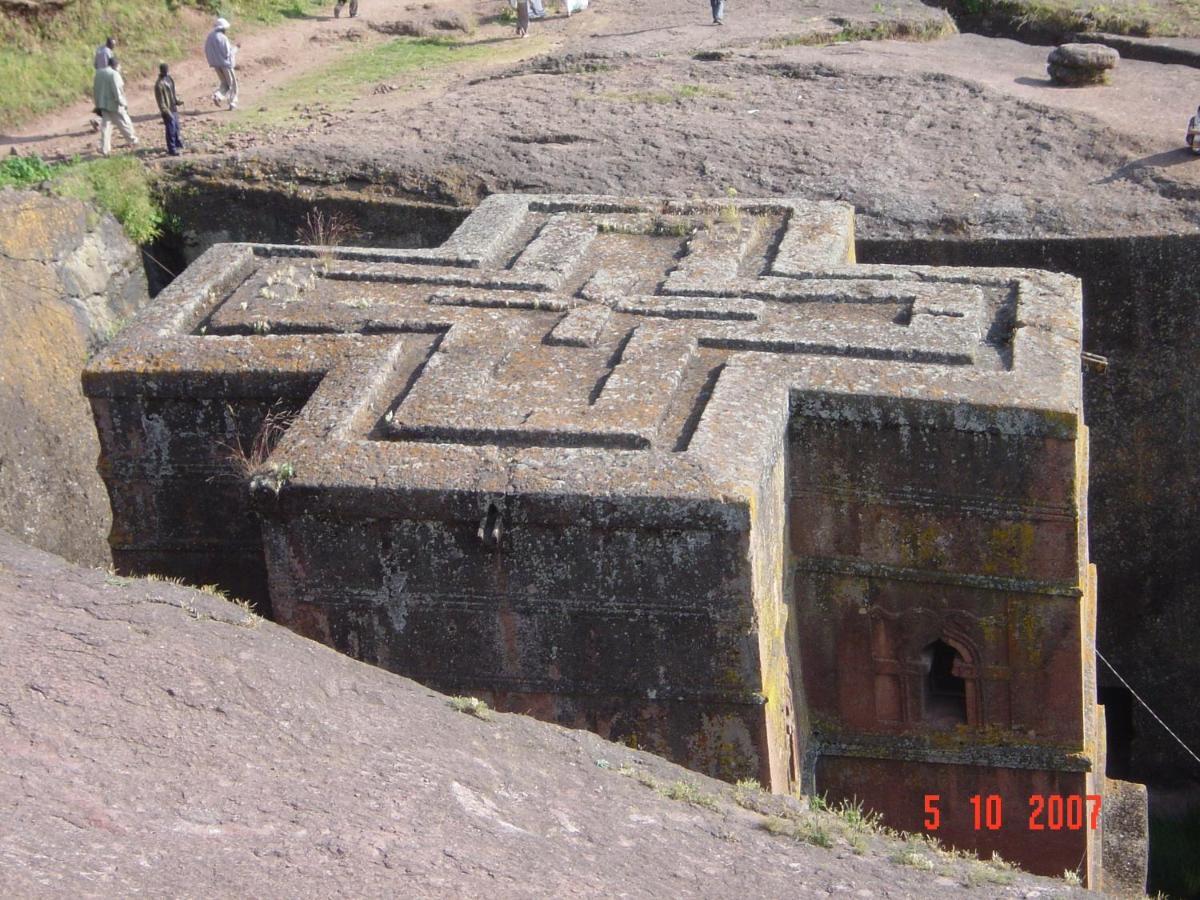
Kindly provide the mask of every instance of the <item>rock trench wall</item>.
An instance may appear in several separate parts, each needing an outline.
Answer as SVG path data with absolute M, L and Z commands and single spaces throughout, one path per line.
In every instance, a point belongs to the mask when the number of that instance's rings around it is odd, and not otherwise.
M 1200 705 L 1179 702 L 1179 686 L 1200 680 L 1200 658 L 1195 649 L 1200 602 L 1194 586 L 1200 574 L 1200 556 L 1194 537 L 1200 526 L 1200 469 L 1195 462 L 1200 440 L 1200 308 L 1195 301 L 1200 278 L 1200 235 L 976 241 L 888 240 L 858 241 L 859 257 L 868 262 L 971 266 L 1025 266 L 1067 272 L 1082 279 L 1084 287 L 1084 349 L 1108 357 L 1108 372 L 1087 374 L 1084 385 L 1085 411 L 1091 430 L 1090 536 L 1099 579 L 1099 650 L 1190 746 L 1200 745 Z M 1115 774 L 1158 784 L 1195 764 L 1135 701 L 1127 754 L 1129 769 Z M 1103 665 L 1099 666 L 1101 686 L 1120 684 Z M 1110 734 L 1110 744 L 1119 745 L 1119 735 Z
M 12 190 L 0 192 L 0 290 L 0 448 L 0 526 L 30 544 L 76 562 L 99 565 L 111 560 L 106 539 L 111 519 L 108 498 L 95 466 L 99 448 L 87 403 L 80 388 L 79 375 L 90 351 L 106 340 L 148 297 L 139 251 L 125 236 L 118 222 L 81 202 Z
M 217 242 L 246 241 L 289 244 L 315 242 L 304 233 L 306 216 L 318 208 L 327 223 L 333 218 L 351 226 L 351 231 L 340 233 L 338 243 L 402 249 L 439 246 L 465 218 L 470 209 L 385 197 L 367 197 L 360 193 L 316 188 L 248 186 L 244 183 L 205 178 L 189 178 L 178 183 L 164 193 L 164 207 L 181 225 L 181 233 L 173 236 L 171 250 L 179 267 L 171 266 L 176 273 Z

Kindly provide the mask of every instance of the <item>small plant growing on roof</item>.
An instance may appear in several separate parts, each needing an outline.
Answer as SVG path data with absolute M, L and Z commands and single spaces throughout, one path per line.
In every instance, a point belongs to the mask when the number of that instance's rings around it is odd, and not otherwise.
M 326 213 L 315 206 L 305 216 L 304 223 L 297 228 L 296 236 L 298 243 L 309 245 L 316 249 L 317 258 L 326 268 L 334 258 L 336 249 L 361 236 L 361 231 L 347 215 L 337 211 Z
M 294 420 L 296 413 L 284 406 L 282 401 L 277 401 L 266 413 L 249 443 L 244 442 L 240 433 L 235 433 L 232 442 L 218 444 L 224 451 L 225 460 L 235 478 L 244 481 L 252 481 L 258 478 L 278 443 Z M 274 468 L 277 475 L 285 466 L 288 470 L 284 482 L 294 476 L 294 467 L 288 462 Z M 232 406 L 226 405 L 226 413 L 229 421 L 236 421 L 237 414 Z
M 730 186 L 726 188 L 725 193 L 731 202 L 721 206 L 718 215 L 718 219 L 722 224 L 731 225 L 735 225 L 739 223 L 741 219 L 740 210 L 735 202 L 738 195 L 736 188 Z

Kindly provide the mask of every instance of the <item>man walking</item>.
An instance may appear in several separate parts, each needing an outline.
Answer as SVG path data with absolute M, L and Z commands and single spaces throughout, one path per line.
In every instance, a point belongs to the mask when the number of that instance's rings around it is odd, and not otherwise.
M 713 18 L 712 24 L 718 26 L 723 25 L 724 11 L 724 0 L 710 0 L 711 7 Z
M 106 157 L 110 154 L 112 130 L 114 126 L 118 128 L 129 145 L 137 146 L 139 142 L 129 116 L 123 88 L 123 80 L 119 72 L 118 61 L 114 55 L 109 61 L 108 67 L 95 73 L 93 87 L 95 108 L 101 119 L 101 154 Z
M 219 81 L 218 89 L 212 95 L 213 104 L 219 107 L 223 101 L 228 100 L 229 110 L 236 109 L 238 104 L 238 86 L 235 70 L 236 48 L 226 34 L 230 24 L 225 18 L 218 18 L 205 42 L 205 53 L 208 64 L 216 71 Z
M 110 36 L 97 48 L 94 54 L 94 71 L 100 71 L 108 68 L 109 62 L 114 56 L 116 42 L 114 37 Z M 102 123 L 98 113 L 89 120 L 94 132 L 98 132 Z
M 169 154 L 173 156 L 179 156 L 183 147 L 180 136 L 178 110 L 180 102 L 177 97 L 173 79 L 169 74 L 168 64 L 160 62 L 159 75 L 154 87 L 156 101 L 165 127 L 166 147 Z
M 349 0 L 349 16 L 353 18 L 358 16 L 358 0 Z M 343 7 L 346 3 L 346 0 L 337 0 L 334 9 L 334 14 L 335 18 L 339 18 Z

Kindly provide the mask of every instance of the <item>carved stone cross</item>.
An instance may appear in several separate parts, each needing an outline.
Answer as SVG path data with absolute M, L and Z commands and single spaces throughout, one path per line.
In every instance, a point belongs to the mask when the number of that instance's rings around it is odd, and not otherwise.
M 483 695 L 499 706 L 591 728 L 724 777 L 755 777 L 776 789 L 853 783 L 856 760 L 967 765 L 1078 774 L 1097 737 L 1085 686 L 1094 675 L 1079 640 L 1093 631 L 1086 552 L 1078 283 L 1046 272 L 855 265 L 852 209 L 836 203 L 499 195 L 487 199 L 441 248 L 424 250 L 218 245 L 193 264 L 84 375 L 100 432 L 118 565 L 232 584 L 270 603 L 277 620 L 346 651 L 449 691 Z M 899 742 L 945 727 L 925 710 L 923 654 L 937 640 L 955 653 L 965 727 L 1038 734 L 1038 752 L 964 755 Z M 230 446 L 251 447 L 256 431 L 263 441 L 241 462 L 257 471 L 254 517 L 244 480 L 228 477 Z M 277 445 L 261 430 L 271 408 L 295 414 Z

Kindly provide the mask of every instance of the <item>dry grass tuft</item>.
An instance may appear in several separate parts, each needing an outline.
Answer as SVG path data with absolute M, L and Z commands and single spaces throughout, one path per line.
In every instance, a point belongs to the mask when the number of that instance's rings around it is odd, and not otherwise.
M 296 418 L 296 412 L 284 407 L 281 401 L 273 405 L 268 411 L 249 445 L 244 444 L 240 434 L 235 437 L 233 444 L 219 443 L 226 453 L 226 461 L 235 477 L 244 481 L 250 481 L 265 465 L 281 439 Z M 232 408 L 228 408 L 230 419 L 236 418 Z
M 351 242 L 361 235 L 361 230 L 347 215 L 336 211 L 327 213 L 315 207 L 307 213 L 303 224 L 297 228 L 296 235 L 298 243 L 331 250 Z

